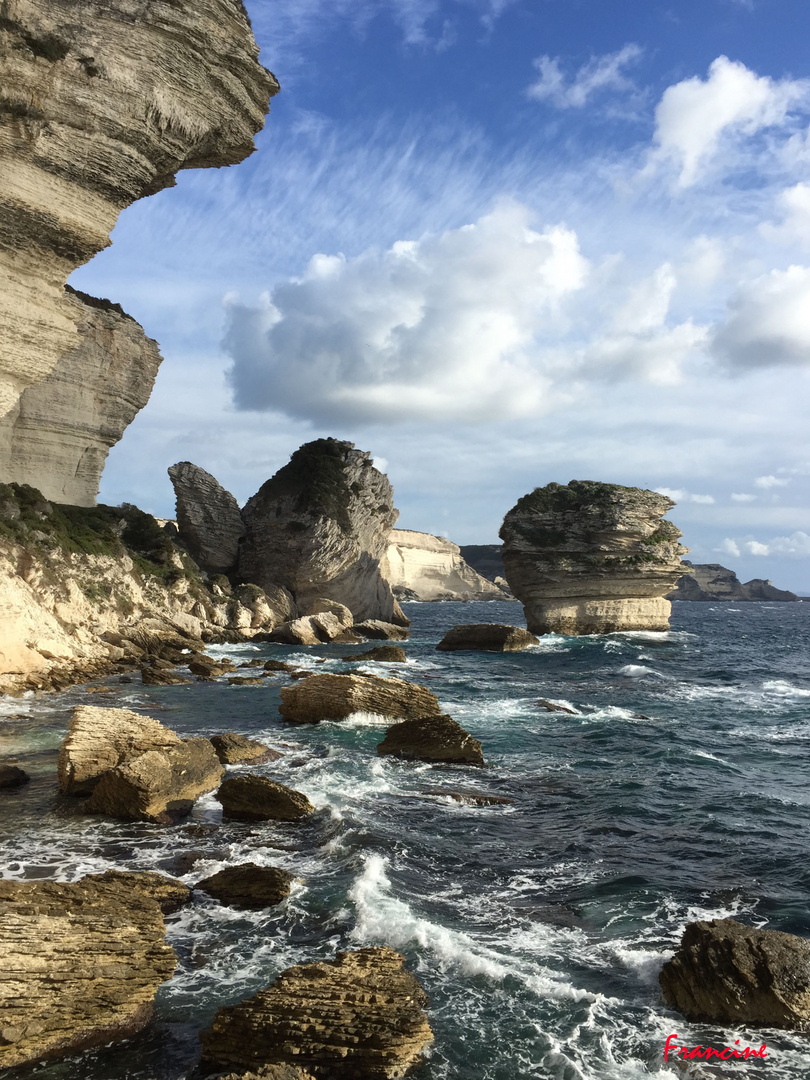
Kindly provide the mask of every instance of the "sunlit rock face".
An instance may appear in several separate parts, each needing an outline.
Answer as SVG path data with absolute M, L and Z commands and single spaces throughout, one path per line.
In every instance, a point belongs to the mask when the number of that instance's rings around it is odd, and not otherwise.
M 318 439 L 299 448 L 288 463 L 263 485 L 241 510 L 247 533 L 239 549 L 239 578 L 260 585 L 280 585 L 289 590 L 301 610 L 316 597 L 336 601 L 351 610 L 355 623 L 368 618 L 398 623 L 404 617 L 380 568 L 398 512 L 393 505 L 393 490 L 386 476 L 374 467 L 370 454 L 356 449 L 352 443 L 329 439 Z
M 572 481 L 567 485 L 552 483 L 523 497 L 506 516 L 499 534 L 504 542 L 503 558 L 508 585 L 523 604 L 528 628 L 532 633 L 589 634 L 631 630 L 668 630 L 671 605 L 665 596 L 684 572 L 680 557 L 689 551 L 677 542 L 682 533 L 662 516 L 675 505 L 671 499 L 652 491 L 590 481 Z
M 16 407 L 23 391 L 51 374 L 65 355 L 80 350 L 88 311 L 63 289 L 69 274 L 110 243 L 109 235 L 121 210 L 136 200 L 174 184 L 179 169 L 237 164 L 254 150 L 253 136 L 262 127 L 270 96 L 278 90 L 276 79 L 257 62 L 258 51 L 244 10 L 239 0 L 152 0 L 147 6 L 134 0 L 4 0 L 0 22 L 0 294 L 0 417 Z
M 409 530 L 393 529 L 390 535 L 383 571 L 396 594 L 427 601 L 440 600 L 481 600 L 504 599 L 507 594 L 498 586 L 484 578 L 465 562 L 458 546 L 445 538 Z

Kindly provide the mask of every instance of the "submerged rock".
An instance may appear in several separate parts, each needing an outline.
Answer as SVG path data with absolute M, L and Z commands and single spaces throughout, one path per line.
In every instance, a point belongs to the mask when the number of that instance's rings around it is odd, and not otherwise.
M 0 1070 L 65 1055 L 130 1037 L 149 1023 L 153 1001 L 157 988 L 174 973 L 175 953 L 164 941 L 165 930 L 159 905 L 137 889 L 111 881 L 90 879 L 74 883 L 0 881 L 0 1053 Z
M 348 662 L 362 662 L 407 663 L 407 655 L 404 650 L 398 646 L 388 645 L 386 646 L 378 646 L 366 652 L 352 655 L 353 656 L 343 658 Z
M 719 919 L 708 922 L 698 921 L 687 925 L 677 952 L 662 968 L 659 979 L 665 1001 L 690 1020 L 727 1025 L 744 1024 L 804 1030 L 810 1029 L 810 941 L 788 933 L 756 929 L 731 919 Z
M 415 977 L 403 968 L 404 958 L 388 946 L 338 953 L 334 961 L 292 967 L 283 972 L 270 987 L 240 1004 L 219 1009 L 211 1027 L 201 1034 L 204 1062 L 258 1070 L 268 1064 L 295 1064 L 326 1080 L 377 1080 L 400 1077 L 416 1062 L 433 1037 L 424 1009 L 428 999 Z
M 85 876 L 81 882 L 96 882 L 102 884 L 120 885 L 124 889 L 134 889 L 142 895 L 156 902 L 164 915 L 175 913 L 191 901 L 191 889 L 181 881 L 160 873 L 149 871 L 127 871 L 109 870 L 103 873 Z
M 554 482 L 521 498 L 505 517 L 500 533 L 504 542 L 503 561 L 509 586 L 524 608 L 528 628 L 531 633 L 590 634 L 632 630 L 668 630 L 671 605 L 665 597 L 683 572 L 681 556 L 688 551 L 677 542 L 682 533 L 662 516 L 675 505 L 670 499 L 653 491 L 589 481 L 571 481 L 566 487 Z
M 369 675 L 323 675 L 312 675 L 293 686 L 281 689 L 281 703 L 279 710 L 286 721 L 294 723 L 316 723 L 322 720 L 341 720 L 356 712 L 367 712 L 383 716 L 412 718 L 439 714 L 440 710 L 437 698 L 425 687 L 398 679 L 384 679 Z
M 245 532 L 239 506 L 234 496 L 219 484 L 213 476 L 198 466 L 186 461 L 170 466 L 168 471 L 176 496 L 177 523 L 180 539 L 201 569 L 213 574 L 227 574 L 235 569 L 238 557 L 239 543 Z
M 280 752 L 273 749 L 260 742 L 234 732 L 230 732 L 220 735 L 211 736 L 210 740 L 221 764 L 258 764 L 279 759 L 283 756 Z
M 437 763 L 484 765 L 481 743 L 449 716 L 443 714 L 406 720 L 389 728 L 384 739 L 377 747 L 377 753 L 381 756 L 393 756 L 408 760 L 418 760 Z
M 249 862 L 226 868 L 196 884 L 195 888 L 201 890 L 226 905 L 245 910 L 257 910 L 280 903 L 288 896 L 294 876 L 277 867 L 265 867 Z
M 223 806 L 223 820 L 250 821 L 273 820 L 291 822 L 300 820 L 315 812 L 315 808 L 304 794 L 263 776 L 249 775 L 250 776 L 229 777 L 223 782 L 216 794 L 217 799 Z
M 499 624 L 468 624 L 454 626 L 445 635 L 436 647 L 440 651 L 462 651 L 466 650 L 502 652 L 519 651 L 539 643 L 538 638 L 521 627 Z

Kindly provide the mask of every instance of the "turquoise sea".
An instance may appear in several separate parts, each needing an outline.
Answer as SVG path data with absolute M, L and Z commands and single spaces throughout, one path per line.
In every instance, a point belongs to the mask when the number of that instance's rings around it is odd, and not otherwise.
M 112 867 L 167 872 L 191 884 L 227 865 L 249 860 L 283 867 L 301 878 L 288 902 L 262 914 L 241 914 L 199 894 L 190 908 L 167 919 L 168 936 L 179 956 L 178 974 L 159 991 L 154 1024 L 133 1041 L 32 1070 L 40 1080 L 177 1080 L 192 1077 L 198 1054 L 197 1035 L 219 1007 L 251 995 L 291 964 L 332 957 L 337 949 L 385 942 L 401 950 L 430 995 L 435 1044 L 413 1080 L 676 1080 L 684 1075 L 663 1062 L 664 1041 L 673 1032 L 688 1045 L 767 1044 L 769 1057 L 760 1063 L 733 1062 L 703 1076 L 805 1080 L 810 1073 L 809 1037 L 770 1030 L 728 1030 L 687 1023 L 662 1003 L 656 977 L 690 919 L 732 916 L 753 924 L 810 936 L 810 870 L 806 840 L 810 799 L 810 604 L 674 604 L 671 633 L 633 633 L 581 638 L 550 637 L 521 654 L 438 653 L 434 645 L 457 622 L 522 622 L 519 604 L 407 604 L 413 625 L 407 665 L 368 665 L 364 670 L 404 677 L 431 687 L 446 710 L 483 742 L 486 769 L 409 764 L 376 757 L 387 722 L 367 715 L 303 728 L 285 725 L 277 712 L 282 675 L 260 688 L 203 683 L 161 689 L 107 681 L 115 693 L 87 695 L 85 687 L 40 698 L 0 699 L 0 753 L 14 756 L 34 777 L 23 790 L 0 793 L 0 874 L 8 878 L 70 880 Z M 214 797 L 204 797 L 186 823 L 173 827 L 119 824 L 84 817 L 56 793 L 56 755 L 74 704 L 133 707 L 188 735 L 240 731 L 279 747 L 285 757 L 258 770 L 306 793 L 319 811 L 305 824 L 223 824 Z M 328 671 L 347 670 L 340 658 L 369 646 L 291 647 L 242 645 L 211 648 L 238 660 L 271 656 Z M 455 801 L 446 791 L 506 796 L 508 804 L 478 805 Z M 0 1074 L 3 1080 L 30 1074 L 19 1070 Z M 539 698 L 570 711 L 547 711 Z

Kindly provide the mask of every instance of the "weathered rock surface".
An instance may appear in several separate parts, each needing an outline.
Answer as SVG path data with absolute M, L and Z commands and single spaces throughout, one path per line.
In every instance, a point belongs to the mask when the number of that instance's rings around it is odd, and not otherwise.
M 283 755 L 278 751 L 273 749 L 258 741 L 234 732 L 230 732 L 220 735 L 211 736 L 210 740 L 221 764 L 258 764 L 280 759 Z
M 273 820 L 290 822 L 299 820 L 313 813 L 315 809 L 306 796 L 295 790 L 262 776 L 250 775 L 227 778 L 216 793 L 216 797 L 223 807 L 223 820 L 252 821 Z
M 130 423 L 148 401 L 162 358 L 156 342 L 147 336 L 140 325 L 117 306 L 66 287 L 63 305 L 77 329 L 78 344 L 61 356 L 46 377 L 23 390 L 18 400 L 0 420 L 0 478 L 37 487 L 46 498 L 61 503 L 85 506 L 94 506 L 102 473 L 110 447 L 117 443 Z
M 189 684 L 190 680 L 177 672 L 154 664 L 145 664 L 141 666 L 141 680 L 144 685 L 158 686 L 185 685 Z
M 795 593 L 775 588 L 768 579 L 753 579 L 746 583 L 741 583 L 735 572 L 718 564 L 694 564 L 687 560 L 683 560 L 684 576 L 680 578 L 674 590 L 667 595 L 667 599 L 703 602 L 722 600 L 741 602 L 770 601 L 785 602 L 797 601 L 798 597 Z
M 688 923 L 675 956 L 664 965 L 659 977 L 665 1001 L 691 1020 L 729 1025 L 753 1025 L 810 1030 L 810 941 L 787 933 L 751 928 L 732 919 Z
M 323 674 L 311 676 L 294 685 L 282 688 L 279 710 L 286 721 L 294 723 L 316 723 L 322 720 L 341 720 L 356 712 L 364 712 L 390 717 L 414 718 L 440 714 L 438 699 L 425 687 L 398 679 L 385 679 L 368 675 L 341 675 Z
M 379 756 L 393 756 L 408 760 L 418 760 L 437 763 L 483 765 L 482 744 L 447 714 L 405 720 L 389 728 L 384 739 L 377 747 Z
M 369 454 L 355 449 L 353 444 L 332 439 L 320 439 L 304 445 L 248 502 L 241 511 L 247 530 L 239 555 L 239 576 L 264 588 L 278 584 L 290 591 L 300 608 L 315 598 L 330 598 L 350 609 L 356 621 L 371 618 L 392 622 L 404 619 L 381 569 L 389 534 L 397 518 L 390 482 L 373 465 Z
M 445 635 L 436 647 L 440 651 L 461 651 L 466 650 L 499 652 L 520 651 L 538 643 L 537 637 L 520 627 L 501 624 L 467 624 L 453 627 Z
M 151 750 L 129 760 L 102 775 L 82 809 L 86 812 L 128 821 L 144 821 L 158 823 L 171 823 L 188 814 L 198 796 L 216 788 L 225 772 L 208 738 L 183 739 L 176 745 L 163 750 Z
M 164 915 L 175 913 L 191 901 L 191 889 L 179 880 L 160 873 L 149 871 L 128 871 L 109 870 L 99 874 L 89 875 L 82 879 L 83 882 L 118 885 L 126 890 L 133 889 L 142 895 L 155 901 Z
M 265 1066 L 258 1071 L 231 1073 L 224 1075 L 219 1075 L 213 1080 L 316 1080 L 312 1075 L 296 1066 L 285 1064 Z
M 219 1009 L 211 1028 L 201 1034 L 206 1062 L 256 1069 L 268 1063 L 297 1064 L 319 1077 L 341 1080 L 359 1080 L 401 1077 L 416 1062 L 433 1037 L 424 1010 L 428 999 L 415 977 L 403 969 L 403 957 L 387 946 L 339 953 L 334 961 L 293 967 L 282 973 L 268 989 L 237 1005 Z
M 348 662 L 370 662 L 403 663 L 407 662 L 407 655 L 402 647 L 392 645 L 376 646 L 367 652 L 355 654 L 350 657 L 343 658 Z
M 267 634 L 267 639 L 273 642 L 284 644 L 318 645 L 332 642 L 342 637 L 348 627 L 332 612 L 325 611 L 314 615 L 305 616 L 281 624 Z
M 410 635 L 409 630 L 402 625 L 390 623 L 380 620 L 368 619 L 354 625 L 353 630 L 364 637 L 376 640 L 407 640 Z
M 498 544 L 490 545 L 460 545 L 460 552 L 466 563 L 487 580 L 494 582 L 498 579 L 505 580 L 505 576 L 502 555 L 502 545 Z
M 178 746 L 181 741 L 179 736 L 156 720 L 125 709 L 88 706 L 77 706 L 74 710 L 67 734 L 60 748 L 58 763 L 59 790 L 66 795 L 87 795 L 91 793 L 103 774 L 148 751 L 164 751 Z
M 243 6 L 228 0 L 156 0 L 147 17 L 120 0 L 99 6 L 86 0 L 9 0 L 4 6 L 0 53 L 2 108 L 0 130 L 0 272 L 4 285 L 0 298 L 0 417 L 15 406 L 23 389 L 49 376 L 64 355 L 80 346 L 79 314 L 62 287 L 71 272 L 105 247 L 120 211 L 137 199 L 172 185 L 178 169 L 236 164 L 253 151 L 253 135 L 261 128 L 269 96 L 279 88 L 273 77 L 256 62 L 257 50 Z
M 395 595 L 423 601 L 468 600 L 486 600 L 503 599 L 507 596 L 502 589 L 482 576 L 466 563 L 457 545 L 444 538 L 416 531 L 393 529 L 390 534 L 388 548 L 383 566 L 385 575 Z
M 681 556 L 688 551 L 677 542 L 682 533 L 662 516 L 675 505 L 669 498 L 652 491 L 588 481 L 572 481 L 566 486 L 552 483 L 523 497 L 507 514 L 499 534 L 504 541 L 503 560 L 510 588 L 523 605 L 530 633 L 590 634 L 634 630 L 668 630 L 671 603 L 665 598 L 683 572 Z
M 257 910 L 280 903 L 289 895 L 294 876 L 281 869 L 274 867 L 265 867 L 249 862 L 226 868 L 196 884 L 195 888 L 204 892 L 226 905 L 245 910 Z
M 0 881 L 0 1044 L 0 1070 L 59 1056 L 129 1037 L 145 1026 L 151 1016 L 153 999 L 158 986 L 172 975 L 175 965 L 174 951 L 165 943 L 163 918 L 156 902 L 118 883 L 85 879 L 75 884 Z
M 199 566 L 206 572 L 227 574 L 235 570 L 238 557 L 239 543 L 245 532 L 239 506 L 234 496 L 220 485 L 212 475 L 190 462 L 180 462 L 167 469 L 174 488 L 176 500 L 177 523 L 180 539 Z
M 21 768 L 14 765 L 4 764 L 0 764 L 0 789 L 11 789 L 21 787 L 30 781 L 30 776 Z

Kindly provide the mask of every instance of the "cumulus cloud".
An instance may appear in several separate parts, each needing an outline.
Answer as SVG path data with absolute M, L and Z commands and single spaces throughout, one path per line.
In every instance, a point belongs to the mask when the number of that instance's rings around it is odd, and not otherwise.
M 655 148 L 650 159 L 649 168 L 670 160 L 679 170 L 677 186 L 683 189 L 694 185 L 723 144 L 734 137 L 751 136 L 764 129 L 785 124 L 792 107 L 806 109 L 810 100 L 810 84 L 803 80 L 776 80 L 758 75 L 743 64 L 720 55 L 710 66 L 707 79 L 691 77 L 666 89 L 656 110 Z
M 775 226 L 769 222 L 761 225 L 761 232 L 766 239 L 779 243 L 792 244 L 798 241 L 810 247 L 810 184 L 801 182 L 782 191 L 778 198 L 778 205 L 783 215 L 782 224 Z
M 754 481 L 754 485 L 759 488 L 767 490 L 778 487 L 785 487 L 790 483 L 789 479 L 777 477 L 773 475 L 758 476 Z
M 767 556 L 770 552 L 769 545 L 764 544 L 757 541 L 748 541 L 744 543 L 744 548 L 747 553 L 754 556 Z
M 729 555 L 733 557 L 740 557 L 741 553 L 739 546 L 732 538 L 725 538 L 715 550 L 723 554 Z
M 810 365 L 810 268 L 794 265 L 783 271 L 777 270 L 742 284 L 728 301 L 726 319 L 715 328 L 710 343 L 713 354 L 727 365 L 748 368 L 777 364 Z
M 559 59 L 545 55 L 536 59 L 533 64 L 540 71 L 540 78 L 528 88 L 527 95 L 534 100 L 548 101 L 559 108 L 582 108 L 594 95 L 607 90 L 622 92 L 633 89 L 633 82 L 623 73 L 623 68 L 637 60 L 644 52 L 638 45 L 631 43 L 616 52 L 594 57 L 581 67 L 570 81 L 565 79 Z
M 688 502 L 698 504 L 710 505 L 715 503 L 715 498 L 707 494 L 694 494 L 685 489 L 673 489 L 665 487 L 659 487 L 654 489 L 658 493 L 667 496 L 677 503 L 683 503 Z
M 732 493 L 730 498 L 734 501 L 740 503 L 749 503 L 755 501 L 757 497 L 755 495 L 747 493 Z
M 539 232 L 531 227 L 525 206 L 505 202 L 474 224 L 416 241 L 399 241 L 386 251 L 368 251 L 356 257 L 315 255 L 303 276 L 277 286 L 258 309 L 232 303 L 224 345 L 233 361 L 230 377 L 238 409 L 278 409 L 294 416 L 333 422 L 416 420 L 473 422 L 537 414 L 546 407 L 550 384 L 537 338 L 553 327 L 566 297 L 582 288 L 590 271 L 573 232 L 559 225 Z
M 777 536 L 765 542 L 753 538 L 747 539 L 739 543 L 733 539 L 725 538 L 717 550 L 736 557 L 744 553 L 756 557 L 781 556 L 791 558 L 810 558 L 810 535 L 803 531 L 797 531 L 787 536 Z

